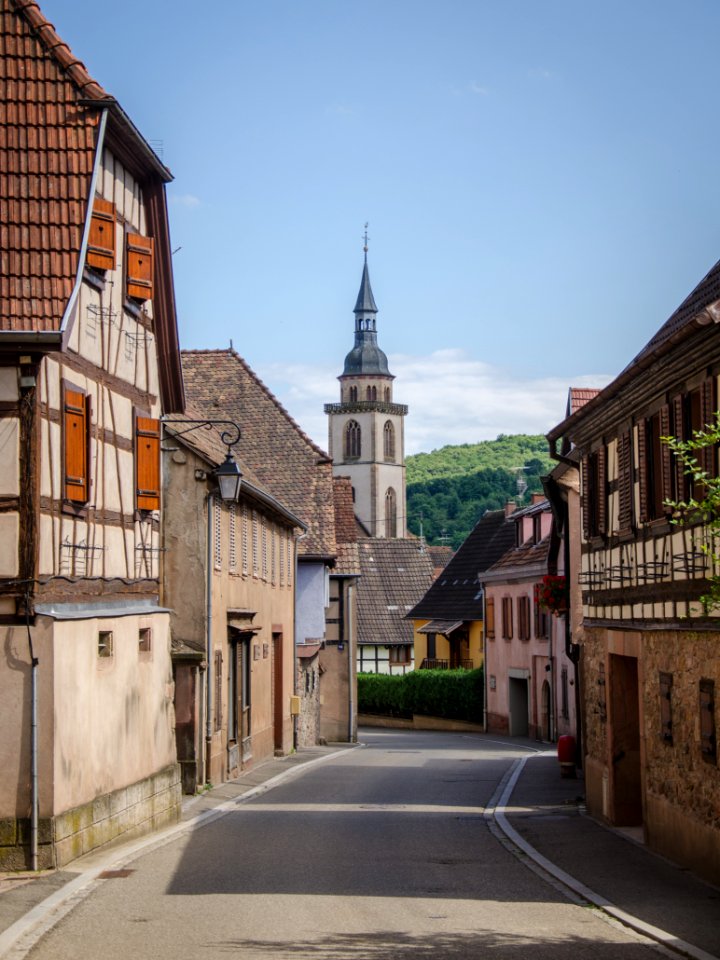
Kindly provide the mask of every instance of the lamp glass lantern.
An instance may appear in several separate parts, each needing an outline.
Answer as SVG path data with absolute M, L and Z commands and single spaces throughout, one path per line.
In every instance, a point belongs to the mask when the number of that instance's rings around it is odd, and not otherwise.
M 213 472 L 219 487 L 221 499 L 225 502 L 229 502 L 238 501 L 242 479 L 242 473 L 232 454 L 228 448 L 225 461 Z

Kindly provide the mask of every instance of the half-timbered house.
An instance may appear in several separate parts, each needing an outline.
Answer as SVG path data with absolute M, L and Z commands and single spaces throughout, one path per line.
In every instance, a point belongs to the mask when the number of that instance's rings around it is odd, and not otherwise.
M 168 611 L 159 605 L 161 550 L 160 416 L 183 407 L 165 193 L 171 176 L 115 99 L 91 78 L 32 0 L 0 0 L 0 61 L 3 76 L 0 133 L 0 257 L 0 648 L 0 711 L 4 734 L 0 747 L 1 863 L 16 866 L 60 865 L 116 836 L 154 828 L 177 817 L 180 793 L 175 753 Z
M 585 772 L 588 807 L 593 814 L 619 826 L 640 827 L 649 846 L 714 880 L 720 879 L 720 771 L 717 746 L 720 623 L 717 611 L 707 611 L 698 598 L 708 589 L 707 576 L 717 572 L 704 549 L 708 536 L 701 522 L 685 523 L 672 505 L 702 491 L 675 460 L 663 437 L 689 438 L 693 431 L 713 422 L 717 405 L 720 365 L 720 263 L 715 266 L 618 377 L 548 434 L 552 450 L 579 468 L 583 518 L 577 542 L 583 613 L 577 636 L 582 649 Z M 716 476 L 718 450 L 710 445 L 698 452 L 701 467 Z

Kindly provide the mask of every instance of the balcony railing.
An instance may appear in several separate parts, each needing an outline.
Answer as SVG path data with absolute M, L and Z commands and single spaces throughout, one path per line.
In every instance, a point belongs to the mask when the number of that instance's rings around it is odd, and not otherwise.
M 460 661 L 456 664 L 451 664 L 448 659 L 424 658 L 419 669 L 463 669 L 470 670 L 474 669 L 474 665 L 472 659 L 465 659 Z

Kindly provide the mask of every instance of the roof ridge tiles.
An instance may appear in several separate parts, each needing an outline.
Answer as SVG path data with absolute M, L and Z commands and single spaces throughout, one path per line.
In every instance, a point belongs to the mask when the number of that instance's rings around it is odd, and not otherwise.
M 89 99 L 103 101 L 115 99 L 90 75 L 84 63 L 73 54 L 68 44 L 60 38 L 51 22 L 44 16 L 36 0 L 10 0 L 11 5 L 23 16 L 40 41 L 61 67 Z

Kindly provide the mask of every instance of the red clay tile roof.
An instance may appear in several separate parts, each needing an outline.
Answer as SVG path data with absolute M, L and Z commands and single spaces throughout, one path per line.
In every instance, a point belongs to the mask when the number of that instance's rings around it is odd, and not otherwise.
M 413 644 L 413 624 L 404 618 L 432 582 L 432 566 L 429 556 L 417 540 L 368 538 L 358 541 L 361 575 L 357 587 L 357 607 L 358 643 L 388 645 Z
M 580 388 L 572 387 L 569 389 L 567 411 L 566 416 L 570 416 L 592 399 L 600 393 L 600 389 L 588 388 Z
M 308 535 L 299 541 L 300 556 L 336 556 L 332 463 L 327 454 L 314 444 L 242 358 L 232 349 L 181 352 L 187 400 L 206 417 L 212 419 L 231 419 L 241 427 L 242 437 L 235 449 L 235 456 L 242 469 L 249 469 L 264 488 L 308 526 Z
M 106 100 L 107 93 L 90 77 L 82 63 L 74 57 L 32 0 L 0 0 L 0 85 L 2 92 L 0 131 L 0 330 L 43 331 L 58 330 L 76 276 L 94 159 L 99 110 L 81 104 L 81 99 Z
M 483 620 L 483 600 L 478 575 L 497 561 L 514 541 L 515 533 L 515 522 L 506 517 L 504 510 L 486 512 L 421 599 L 409 613 L 412 618 Z
M 101 109 L 108 107 L 107 142 L 139 176 L 146 176 L 151 169 L 163 183 L 172 178 L 114 99 L 94 80 L 45 18 L 34 0 L 0 0 L 0 332 L 58 332 L 77 277 L 100 125 Z M 167 409 L 182 409 L 182 385 L 178 381 L 177 338 L 169 252 L 159 249 L 158 263 L 163 262 L 163 293 L 156 298 L 156 315 L 164 315 L 160 324 L 161 372 Z M 164 193 L 148 217 L 161 229 L 164 216 Z

